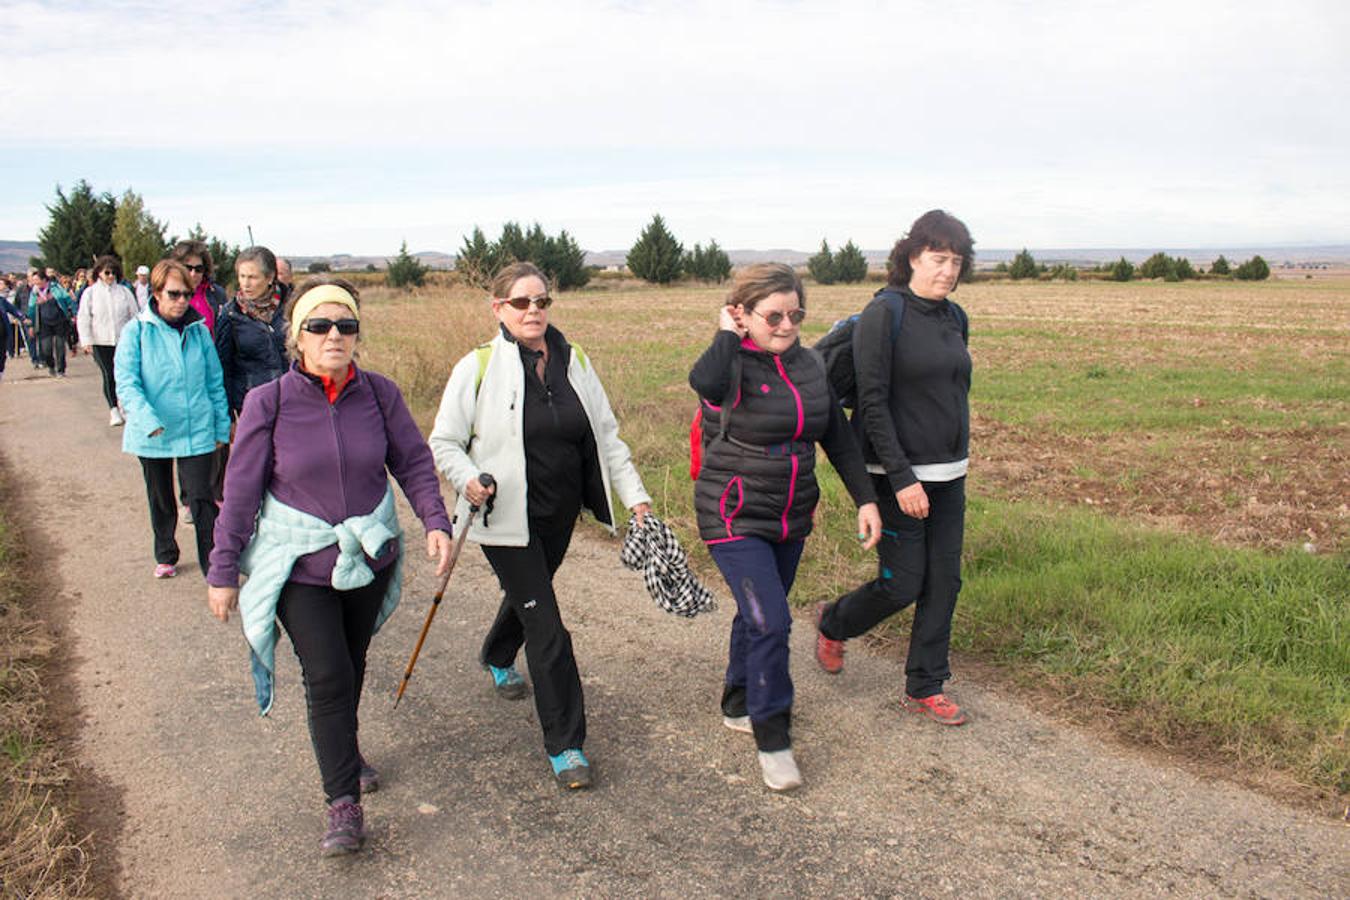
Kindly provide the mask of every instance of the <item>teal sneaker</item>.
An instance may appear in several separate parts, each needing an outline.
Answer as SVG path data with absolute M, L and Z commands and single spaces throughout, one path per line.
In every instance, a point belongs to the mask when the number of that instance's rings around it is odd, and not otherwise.
M 513 665 L 503 668 L 487 665 L 486 667 L 492 676 L 496 693 L 502 698 L 510 700 L 516 700 L 524 698 L 528 692 L 526 682 Z
M 556 779 L 561 786 L 567 789 L 580 789 L 589 788 L 592 784 L 592 774 L 589 762 L 580 748 L 570 748 L 555 756 L 551 755 L 549 759 Z

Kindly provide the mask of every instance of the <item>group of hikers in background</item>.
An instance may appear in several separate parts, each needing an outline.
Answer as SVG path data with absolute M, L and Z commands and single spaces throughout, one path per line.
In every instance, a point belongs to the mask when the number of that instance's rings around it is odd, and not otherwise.
M 547 275 L 529 262 L 510 263 L 488 285 L 491 338 L 453 364 L 430 435 L 423 439 L 395 382 L 355 365 L 363 325 L 359 290 L 341 277 L 316 275 L 292 291 L 273 252 L 254 246 L 237 256 L 238 293 L 229 301 L 212 277 L 212 258 L 201 241 L 183 241 L 149 271 L 144 301 L 123 279 L 116 259 L 101 259 L 77 312 L 42 272 L 33 278 L 26 320 L 51 303 L 62 310 L 100 366 L 112 424 L 124 424 L 123 449 L 141 462 L 149 505 L 156 578 L 176 575 L 178 507 L 188 507 L 212 614 L 226 622 L 237 609 L 250 650 L 257 703 L 264 714 L 271 708 L 276 641 L 286 631 L 303 670 L 309 725 L 325 796 L 325 855 L 357 851 L 365 839 L 362 800 L 381 780 L 358 744 L 358 714 L 369 641 L 398 604 L 404 541 L 388 476 L 398 483 L 425 531 L 428 557 L 446 574 L 457 528 L 481 546 L 503 594 L 478 656 L 498 696 L 513 701 L 532 694 L 553 776 L 567 790 L 592 785 L 581 676 L 553 583 L 583 508 L 613 533 L 621 522 L 613 497 L 631 512 L 630 529 L 648 528 L 652 506 L 592 359 L 548 321 L 555 298 Z M 822 446 L 857 508 L 857 540 L 878 554 L 877 577 L 815 610 L 815 661 L 828 674 L 843 671 L 845 644 L 911 603 L 916 606 L 900 707 L 944 725 L 961 725 L 966 715 L 944 691 L 963 540 L 971 373 L 967 318 L 949 296 L 972 269 L 973 241 L 963 222 L 936 209 L 918 218 L 891 252 L 889 283 L 814 349 L 800 343 L 807 292 L 791 266 L 765 262 L 737 270 L 709 345 L 692 365 L 688 382 L 698 396 L 702 431 L 693 497 L 699 533 L 735 600 L 721 700 L 724 726 L 752 736 L 765 785 L 780 792 L 803 783 L 793 752 L 788 599 L 819 500 L 816 446 Z M 443 477 L 459 497 L 453 521 L 440 496 Z M 529 678 L 516 667 L 522 648 Z

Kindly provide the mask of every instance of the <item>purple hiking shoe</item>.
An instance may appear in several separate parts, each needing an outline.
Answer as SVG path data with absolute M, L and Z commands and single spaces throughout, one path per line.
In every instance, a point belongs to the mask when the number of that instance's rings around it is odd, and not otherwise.
M 366 836 L 364 826 L 362 806 L 349 796 L 343 796 L 332 802 L 327 809 L 327 830 L 321 842 L 321 848 L 324 856 L 331 857 L 354 853 L 361 849 Z

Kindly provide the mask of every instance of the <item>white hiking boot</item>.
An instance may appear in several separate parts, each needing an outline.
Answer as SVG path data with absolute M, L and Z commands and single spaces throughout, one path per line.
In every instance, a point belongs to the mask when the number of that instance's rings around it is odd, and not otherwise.
M 790 748 L 778 751 L 768 752 L 759 751 L 758 755 L 764 782 L 772 791 L 789 791 L 802 785 L 802 779 Z

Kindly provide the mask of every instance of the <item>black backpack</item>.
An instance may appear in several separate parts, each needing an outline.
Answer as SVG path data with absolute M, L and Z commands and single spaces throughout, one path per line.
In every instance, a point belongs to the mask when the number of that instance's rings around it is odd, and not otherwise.
M 824 360 L 828 378 L 841 406 L 847 409 L 855 409 L 857 401 L 856 371 L 854 365 L 854 337 L 861 312 L 835 322 L 831 329 L 812 347 Z M 890 341 L 893 346 L 899 335 L 905 307 L 904 294 L 894 288 L 886 287 L 874 293 L 874 299 L 882 299 L 891 309 Z M 968 342 L 968 318 L 959 305 L 949 301 L 949 307 L 957 321 L 964 341 Z

